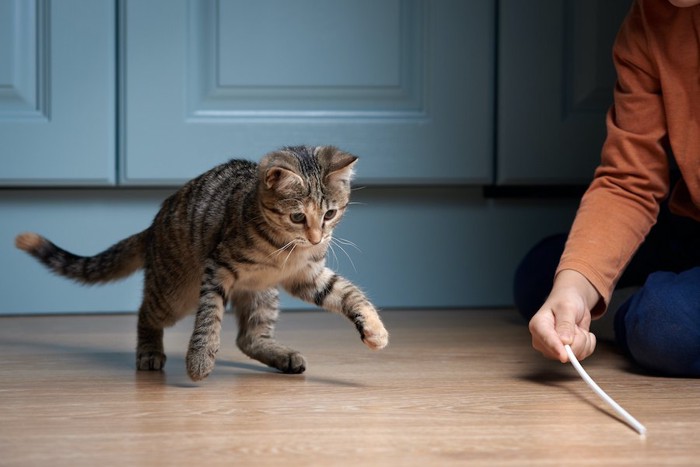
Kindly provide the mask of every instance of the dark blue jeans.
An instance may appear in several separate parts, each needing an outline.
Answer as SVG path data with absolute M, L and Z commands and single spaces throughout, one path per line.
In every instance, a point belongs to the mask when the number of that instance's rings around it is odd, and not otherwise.
M 673 376 L 700 376 L 700 223 L 671 214 L 664 205 L 657 222 L 619 280 L 617 287 L 622 288 L 635 286 L 641 288 L 617 310 L 615 318 L 615 330 L 616 342 L 637 365 L 651 373 Z M 565 244 L 567 234 L 558 234 L 541 240 L 525 257 L 515 272 L 514 285 L 514 299 L 516 307 L 526 320 L 530 319 L 544 302 L 551 288 L 553 277 Z

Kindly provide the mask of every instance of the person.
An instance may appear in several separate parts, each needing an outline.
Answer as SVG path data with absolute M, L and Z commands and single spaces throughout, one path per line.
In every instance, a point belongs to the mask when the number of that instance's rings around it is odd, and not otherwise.
M 598 340 L 591 330 L 591 321 L 600 318 L 611 306 L 611 298 L 622 289 L 632 291 L 630 298 L 614 311 L 615 340 L 638 366 L 658 374 L 676 376 L 700 376 L 700 0 L 636 0 L 619 30 L 613 49 L 613 59 L 617 74 L 613 104 L 606 115 L 607 135 L 601 153 L 601 161 L 588 188 L 582 198 L 569 234 L 545 238 L 528 253 L 516 271 L 514 289 L 516 307 L 529 321 L 533 347 L 547 357 L 564 363 L 569 361 L 563 345 L 570 344 L 577 359 L 584 359 L 594 352 Z

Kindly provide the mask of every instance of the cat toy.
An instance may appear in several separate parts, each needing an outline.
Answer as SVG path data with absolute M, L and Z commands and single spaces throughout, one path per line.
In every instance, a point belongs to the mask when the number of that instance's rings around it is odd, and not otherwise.
M 581 365 L 568 344 L 564 346 L 571 363 L 581 377 L 596 394 L 605 402 L 631 426 L 635 430 L 642 436 L 645 436 L 647 430 L 644 426 L 602 390 L 588 374 Z

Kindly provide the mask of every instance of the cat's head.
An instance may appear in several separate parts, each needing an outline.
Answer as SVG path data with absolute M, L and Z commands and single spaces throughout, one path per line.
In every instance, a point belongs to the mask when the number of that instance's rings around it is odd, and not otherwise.
M 326 243 L 330 238 L 333 230 L 346 210 L 350 197 L 350 185 L 353 175 L 353 167 L 358 157 L 331 146 L 323 146 L 313 147 L 301 146 L 299 147 L 287 147 L 264 156 L 259 165 L 259 192 L 263 213 L 269 224 L 275 229 L 276 233 L 299 246 L 311 246 Z

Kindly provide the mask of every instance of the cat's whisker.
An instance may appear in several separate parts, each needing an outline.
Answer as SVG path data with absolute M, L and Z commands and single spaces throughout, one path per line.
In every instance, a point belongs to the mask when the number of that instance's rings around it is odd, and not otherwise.
M 351 257 L 346 250 L 342 247 L 341 243 L 334 238 L 333 240 L 336 246 L 342 250 L 345 255 L 346 255 L 350 262 L 356 273 L 357 271 L 357 270 L 353 261 Z
M 287 259 L 296 246 L 297 241 L 298 240 L 294 239 L 289 242 L 280 248 L 274 251 L 267 256 L 268 258 L 273 256 L 278 256 L 284 251 L 288 249 L 290 245 L 294 245 L 291 249 L 287 257 Z M 285 261 L 286 263 L 286 258 Z
M 287 262 L 294 251 L 298 244 L 299 243 L 295 240 L 294 240 L 290 243 L 293 243 L 293 245 L 289 252 L 285 258 L 282 265 L 282 269 L 284 269 L 286 266 Z
M 351 246 L 357 250 L 358 252 L 362 252 L 362 250 L 353 242 L 347 239 L 338 237 L 334 239 L 337 241 L 337 242 L 347 246 Z
M 328 245 L 331 252 L 334 258 L 335 265 L 336 269 L 340 265 L 339 260 L 335 251 L 333 247 L 333 237 L 330 237 L 329 245 Z

